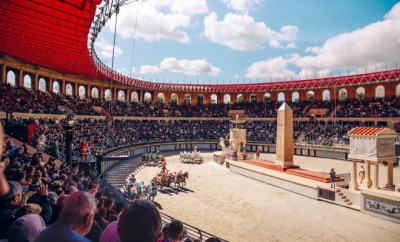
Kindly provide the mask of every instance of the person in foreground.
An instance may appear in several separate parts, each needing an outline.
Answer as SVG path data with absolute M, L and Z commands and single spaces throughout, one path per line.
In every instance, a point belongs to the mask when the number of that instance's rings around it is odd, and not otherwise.
M 121 242 L 156 242 L 161 230 L 162 223 L 160 214 L 157 208 L 150 202 L 146 200 L 137 200 L 124 209 L 119 221 L 118 228 L 118 232 Z
M 60 220 L 53 225 L 47 228 L 41 232 L 36 241 L 37 242 L 46 242 L 50 241 L 63 242 L 91 242 L 84 237 L 90 230 L 94 221 L 94 217 L 96 210 L 97 201 L 92 195 L 87 192 L 79 191 L 71 194 L 65 199 L 62 211 L 60 215 Z

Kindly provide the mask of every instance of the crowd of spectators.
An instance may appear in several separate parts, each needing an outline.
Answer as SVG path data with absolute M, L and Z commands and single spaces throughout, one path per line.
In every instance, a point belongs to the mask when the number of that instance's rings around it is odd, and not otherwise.
M 61 242 L 86 242 L 93 241 L 110 242 L 108 241 L 118 242 L 179 241 L 195 242 L 200 241 L 187 236 L 181 222 L 176 220 L 168 224 L 162 222 L 158 209 L 150 202 L 146 200 L 137 200 L 133 202 L 127 202 L 126 200 L 116 201 L 107 197 L 103 191 L 97 178 L 86 174 L 77 167 L 69 167 L 65 163 L 57 164 L 53 156 L 46 162 L 41 151 L 33 154 L 28 153 L 27 145 L 16 146 L 11 138 L 4 139 L 0 129 L 0 241 L 18 242 L 22 241 L 31 242 L 35 241 L 40 242 L 56 241 Z M 216 238 L 212 238 L 206 241 L 221 241 Z
M 336 113 L 336 117 L 372 117 L 370 118 L 379 117 L 400 117 L 400 97 L 396 97 L 392 98 L 388 98 L 384 99 L 380 98 L 376 99 L 368 99 L 346 100 L 338 102 L 340 106 L 339 110 Z
M 59 94 L 52 92 L 44 92 L 37 90 L 20 87 L 13 87 L 8 84 L 0 84 L 0 111 L 11 113 L 15 112 L 30 113 L 57 114 L 65 113 L 66 107 L 72 110 L 72 112 L 78 115 L 99 115 L 93 109 L 91 105 L 88 105 L 88 100 L 83 100 L 76 96 L 71 96 Z

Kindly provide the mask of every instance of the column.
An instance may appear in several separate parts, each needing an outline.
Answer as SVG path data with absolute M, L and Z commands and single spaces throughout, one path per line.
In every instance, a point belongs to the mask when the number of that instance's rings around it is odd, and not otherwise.
M 54 79 L 51 75 L 49 78 L 48 88 L 48 92 L 52 92 L 53 90 L 53 83 Z
M 388 162 L 387 173 L 387 185 L 386 183 L 385 188 L 392 189 L 394 188 L 393 179 L 393 161 L 389 160 L 386 162 Z
M 73 89 L 74 96 L 78 96 L 79 95 L 78 88 L 78 84 L 76 81 L 73 85 L 74 91 Z
M 377 160 L 375 163 L 375 170 L 374 183 L 374 187 L 377 189 L 379 189 L 379 163 Z
M 64 79 L 62 79 L 60 85 L 60 92 L 61 94 L 65 94 L 66 93 L 65 89 L 66 91 L 66 84 Z
M 99 98 L 102 99 L 104 98 L 104 88 L 102 85 L 99 89 Z
M 113 93 L 113 97 L 111 98 L 115 101 L 118 100 L 117 93 L 117 89 L 115 86 L 112 91 Z
M 352 159 L 353 165 L 353 176 L 354 190 L 359 190 L 359 187 L 357 179 L 357 163 L 356 159 Z
M 38 85 L 39 87 L 38 82 L 38 74 L 39 73 L 35 72 L 34 82 L 32 86 L 33 89 L 38 90 Z
M 6 77 L 7 79 L 7 75 L 6 70 L 7 72 L 6 68 L 6 64 L 4 61 L 2 68 L 2 78 L 1 83 L 5 83 L 7 82 Z
M 86 94 L 88 100 L 89 99 L 91 98 L 91 87 L 92 89 L 91 85 L 88 84 L 87 86 L 88 90 L 87 91 L 87 96 Z
M 129 102 L 130 100 L 130 96 L 131 92 L 128 88 L 128 90 L 125 90 L 126 96 L 125 95 L 126 99 L 126 102 Z
M 19 87 L 23 87 L 23 71 L 21 68 L 19 71 L 19 76 L 17 86 Z
M 367 187 L 370 188 L 372 187 L 371 172 L 371 161 L 367 161 Z
M 140 93 L 139 103 L 140 102 L 142 102 L 143 104 L 144 99 L 143 95 L 143 91 L 141 88 Z

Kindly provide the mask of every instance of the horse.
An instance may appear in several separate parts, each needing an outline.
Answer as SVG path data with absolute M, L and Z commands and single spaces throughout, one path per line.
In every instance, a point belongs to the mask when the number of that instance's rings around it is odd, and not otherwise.
M 147 195 L 147 199 L 150 201 L 154 201 L 154 199 L 157 194 L 157 189 L 158 189 L 156 185 L 152 180 L 146 187 L 145 185 L 145 190 Z
M 180 173 L 179 177 L 178 175 L 179 179 L 179 183 L 182 184 L 179 186 L 184 187 L 186 184 L 186 179 L 190 178 L 189 177 L 189 173 L 187 171 L 183 173 L 180 171 L 178 174 Z
M 176 173 L 175 171 L 173 177 L 172 175 L 171 183 L 174 183 L 175 185 L 175 190 L 177 190 L 180 186 L 181 188 L 180 183 L 180 178 L 181 172 L 177 174 Z
M 151 180 L 156 184 L 156 185 L 161 187 L 161 190 L 164 187 L 169 187 L 171 183 L 172 177 L 173 176 L 170 172 L 169 174 L 158 175 Z

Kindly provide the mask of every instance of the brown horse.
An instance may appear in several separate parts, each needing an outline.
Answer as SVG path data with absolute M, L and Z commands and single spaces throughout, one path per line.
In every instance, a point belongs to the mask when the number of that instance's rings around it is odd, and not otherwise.
M 179 181 L 179 185 L 180 187 L 184 187 L 186 184 L 186 179 L 190 178 L 189 177 L 189 173 L 187 171 L 183 173 L 180 171 L 178 174 Z
M 170 187 L 171 182 L 172 180 L 173 174 L 169 173 L 170 174 L 165 174 L 161 176 L 159 175 L 158 175 L 151 180 L 155 183 L 155 184 L 161 188 L 166 187 Z

